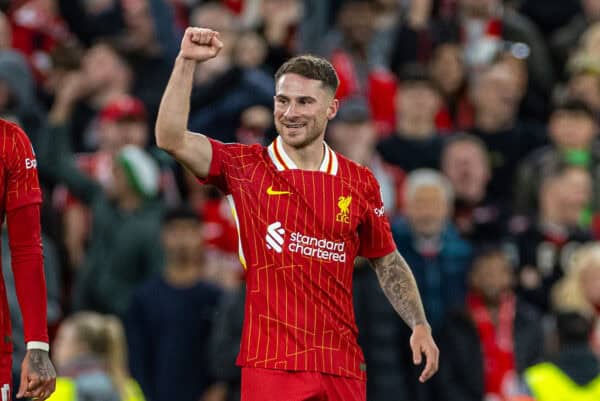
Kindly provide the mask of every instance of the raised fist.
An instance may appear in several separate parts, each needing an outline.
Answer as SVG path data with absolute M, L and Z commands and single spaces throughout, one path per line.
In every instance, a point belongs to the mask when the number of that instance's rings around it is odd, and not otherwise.
M 219 37 L 219 33 L 210 29 L 192 27 L 188 27 L 185 32 L 182 40 L 180 54 L 184 58 L 201 62 L 214 58 L 224 46 Z

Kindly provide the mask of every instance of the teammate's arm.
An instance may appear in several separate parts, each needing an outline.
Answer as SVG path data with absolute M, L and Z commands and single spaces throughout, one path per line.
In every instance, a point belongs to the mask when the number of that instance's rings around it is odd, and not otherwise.
M 396 311 L 400 316 L 413 331 L 410 340 L 410 344 L 413 355 L 413 362 L 417 365 L 421 363 L 423 353 L 426 358 L 426 365 L 420 377 L 421 382 L 428 380 L 438 370 L 439 351 L 431 335 L 431 329 L 426 318 L 423 305 L 415 279 L 407 263 L 396 249 L 386 256 L 370 259 L 384 293 Z
M 180 52 L 176 59 L 172 73 L 162 98 L 156 122 L 156 142 L 158 146 L 169 153 L 193 172 L 196 176 L 204 178 L 208 175 L 212 154 L 212 148 L 210 142 L 204 135 L 190 132 L 187 127 L 190 105 L 190 99 L 193 83 L 195 69 L 198 62 L 202 62 L 214 58 L 223 46 L 218 32 L 208 29 L 190 27 L 186 29 L 181 44 Z
M 27 343 L 27 352 L 21 366 L 21 382 L 17 396 L 34 397 L 44 401 L 54 390 L 56 375 L 49 358 L 48 351 L 46 288 L 45 284 L 41 238 L 40 207 L 42 196 L 40 189 L 34 151 L 26 134 L 19 128 L 2 121 L 3 142 L 11 141 L 0 154 L 0 163 L 4 165 L 5 206 L 11 262 L 17 296 L 22 313 L 25 339 Z

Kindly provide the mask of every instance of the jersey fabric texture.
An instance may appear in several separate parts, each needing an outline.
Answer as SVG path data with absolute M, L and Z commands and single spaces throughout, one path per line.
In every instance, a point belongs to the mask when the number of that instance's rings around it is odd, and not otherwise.
M 286 153 L 278 136 L 270 146 L 225 144 L 211 139 L 212 158 L 208 177 L 200 181 L 215 185 L 228 195 L 238 229 L 240 260 L 246 269 L 247 295 L 242 342 L 237 362 L 240 366 L 295 371 L 312 371 L 365 380 L 366 370 L 363 354 L 357 343 L 357 332 L 352 301 L 352 277 L 355 256 L 374 258 L 384 256 L 395 250 L 388 220 L 385 216 L 378 183 L 369 170 L 335 153 L 324 143 L 324 156 L 319 171 L 299 170 Z

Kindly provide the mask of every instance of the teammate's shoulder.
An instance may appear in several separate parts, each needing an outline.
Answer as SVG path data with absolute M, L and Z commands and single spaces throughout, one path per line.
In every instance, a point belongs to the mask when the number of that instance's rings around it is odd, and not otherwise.
M 5 119 L 0 118 L 0 135 L 5 135 L 27 137 L 27 136 L 24 131 L 20 126 L 15 123 Z

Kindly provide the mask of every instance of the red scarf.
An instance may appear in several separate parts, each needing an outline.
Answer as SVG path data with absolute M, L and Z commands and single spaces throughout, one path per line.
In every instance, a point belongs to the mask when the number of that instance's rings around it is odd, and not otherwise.
M 486 396 L 494 395 L 502 399 L 510 394 L 513 390 L 511 385 L 515 377 L 514 344 L 513 339 L 513 326 L 515 314 L 515 298 L 511 293 L 503 296 L 498 309 L 498 323 L 496 327 L 481 297 L 471 292 L 467 296 L 467 305 L 478 331 L 483 353 L 485 390 Z

